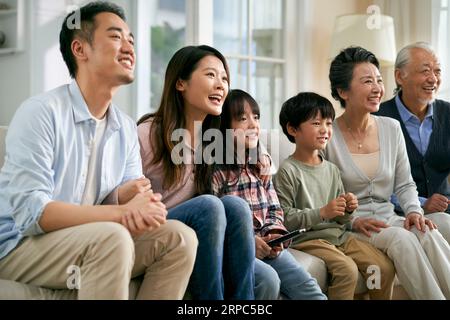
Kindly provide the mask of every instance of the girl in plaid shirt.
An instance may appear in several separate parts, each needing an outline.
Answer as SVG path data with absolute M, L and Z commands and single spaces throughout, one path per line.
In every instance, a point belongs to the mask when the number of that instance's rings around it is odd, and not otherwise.
M 233 90 L 228 95 L 224 104 L 221 119 L 221 130 L 223 137 L 223 164 L 216 164 L 213 175 L 211 186 L 211 190 L 214 195 L 221 197 L 225 195 L 236 195 L 247 201 L 252 211 L 255 236 L 256 253 L 255 266 L 255 298 L 259 300 L 270 300 L 277 299 L 280 293 L 290 299 L 326 299 L 315 279 L 311 277 L 287 250 L 282 250 L 290 244 L 286 243 L 271 247 L 266 242 L 288 232 L 283 224 L 283 212 L 280 206 L 272 181 L 270 173 L 271 159 L 267 152 L 263 152 L 259 144 L 260 124 L 259 125 L 260 111 L 257 102 L 247 93 L 241 90 Z

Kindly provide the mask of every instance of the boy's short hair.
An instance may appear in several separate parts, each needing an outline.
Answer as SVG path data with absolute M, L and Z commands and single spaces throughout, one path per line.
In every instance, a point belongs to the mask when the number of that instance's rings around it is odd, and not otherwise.
M 280 124 L 285 135 L 286 135 L 290 142 L 295 143 L 295 139 L 289 134 L 287 129 L 288 125 L 297 128 L 299 127 L 301 123 L 305 122 L 315 117 L 319 112 L 323 118 L 331 118 L 334 122 L 335 116 L 335 111 L 331 102 L 327 98 L 312 92 L 303 92 L 287 100 L 282 106 L 279 117 Z

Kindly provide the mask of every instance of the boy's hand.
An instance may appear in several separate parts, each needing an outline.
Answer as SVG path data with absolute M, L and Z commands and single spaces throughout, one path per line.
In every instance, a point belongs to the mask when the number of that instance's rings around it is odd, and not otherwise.
M 346 193 L 345 195 L 341 195 L 345 198 L 346 202 L 346 211 L 350 213 L 354 212 L 358 207 L 358 201 L 356 196 L 352 193 Z
M 119 204 L 126 204 L 131 200 L 139 193 L 143 193 L 151 191 L 151 184 L 150 180 L 144 177 L 135 180 L 131 180 L 125 183 L 118 188 L 118 196 Z
M 345 214 L 346 206 L 346 200 L 344 196 L 339 196 L 339 197 L 329 202 L 327 205 L 320 209 L 320 215 L 323 220 L 332 219 L 338 216 L 342 216 Z

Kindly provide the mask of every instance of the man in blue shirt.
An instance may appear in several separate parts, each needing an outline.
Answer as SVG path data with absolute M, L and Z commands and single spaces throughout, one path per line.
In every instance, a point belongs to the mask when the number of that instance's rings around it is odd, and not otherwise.
M 112 104 L 112 98 L 120 86 L 133 82 L 135 61 L 134 39 L 125 21 L 123 10 L 118 6 L 105 2 L 93 2 L 80 9 L 81 22 L 77 29 L 70 28 L 69 21 L 75 13 L 69 14 L 64 21 L 60 35 L 60 49 L 74 82 L 29 99 L 23 103 L 14 116 L 7 134 L 5 163 L 0 175 L 0 278 L 51 289 L 71 289 L 73 298 L 86 299 L 128 299 L 130 279 L 143 275 L 143 281 L 137 294 L 138 299 L 182 299 L 193 267 L 197 245 L 197 239 L 193 230 L 178 221 L 166 221 L 167 212 L 159 194 L 152 194 L 150 182 L 142 177 L 142 168 L 135 122 Z
M 413 178 L 416 183 L 421 203 L 426 214 L 432 214 L 440 212 L 450 213 L 449 205 L 450 201 L 450 103 L 435 98 L 441 83 L 441 69 L 439 60 L 433 50 L 427 43 L 420 42 L 408 46 L 402 49 L 397 56 L 395 70 L 395 77 L 397 85 L 397 95 L 391 100 L 381 104 L 378 115 L 387 116 L 394 118 L 400 121 L 406 144 Z M 450 233 L 447 217 L 441 217 L 441 223 L 437 223 L 441 232 L 448 240 Z M 392 199 L 398 210 L 401 210 L 395 198 Z

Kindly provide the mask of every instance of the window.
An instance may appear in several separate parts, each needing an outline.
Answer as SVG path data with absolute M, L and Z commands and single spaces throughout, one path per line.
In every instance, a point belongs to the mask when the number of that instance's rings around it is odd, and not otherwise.
M 151 40 L 151 57 L 150 61 L 151 65 L 150 94 L 150 105 L 153 110 L 158 109 L 162 92 L 165 72 L 168 63 L 170 59 L 177 50 L 184 46 L 185 42 L 186 18 L 186 9 L 184 0 L 152 0 L 153 7 L 151 12 L 153 13 L 153 19 L 151 19 L 151 30 L 150 34 Z
M 285 98 L 290 94 L 296 93 L 301 85 L 301 74 L 299 70 L 299 63 L 302 52 L 298 44 L 302 38 L 299 33 L 304 3 L 294 0 L 152 0 L 134 2 L 137 34 L 139 38 L 137 52 L 139 56 L 137 72 L 135 108 L 135 117 L 156 110 L 159 105 L 167 63 L 176 50 L 186 45 L 195 45 L 204 44 L 214 46 L 224 54 L 230 65 L 232 88 L 238 88 L 248 91 L 258 102 L 262 111 L 261 126 L 265 129 L 278 128 L 278 113 Z
M 231 75 L 231 87 L 246 90 L 256 99 L 261 109 L 261 126 L 266 129 L 277 127 L 277 111 L 284 98 L 284 72 L 286 63 L 284 55 L 284 16 L 285 0 L 214 0 L 214 20 L 213 45 L 225 55 L 229 63 Z
M 450 100 L 450 0 L 440 0 L 439 25 L 438 39 L 436 47 L 437 53 L 440 59 L 441 65 L 443 70 L 442 77 L 442 82 L 439 96 L 443 99 Z

